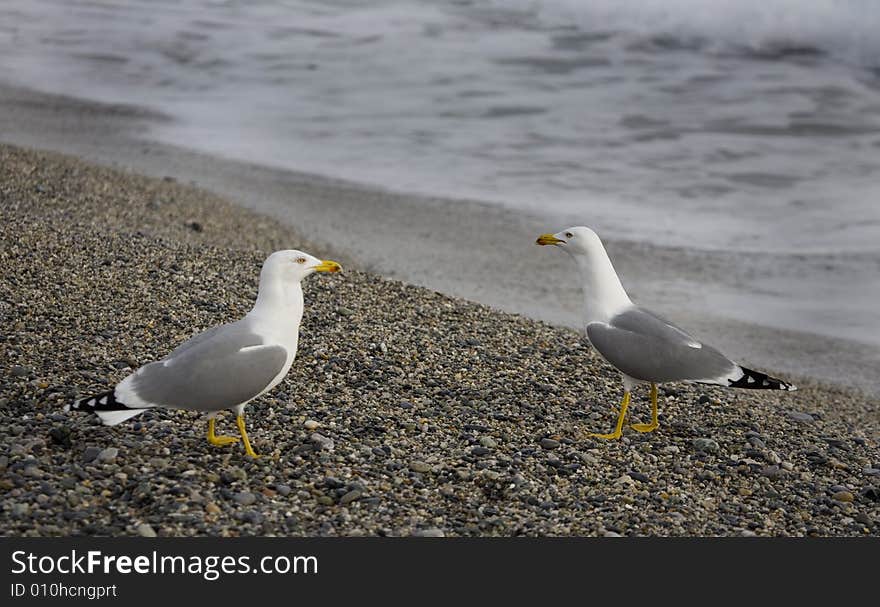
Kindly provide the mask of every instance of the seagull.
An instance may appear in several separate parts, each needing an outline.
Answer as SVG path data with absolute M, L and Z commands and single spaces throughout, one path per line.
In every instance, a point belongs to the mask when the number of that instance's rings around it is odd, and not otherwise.
M 592 229 L 582 226 L 569 228 L 556 234 L 543 234 L 537 238 L 537 245 L 551 245 L 561 248 L 573 257 L 583 278 L 587 338 L 600 355 L 622 374 L 624 393 L 615 430 L 607 434 L 592 434 L 588 436 L 605 439 L 620 439 L 633 387 L 645 383 L 649 383 L 653 420 L 648 424 L 632 424 L 632 428 L 639 432 L 651 432 L 659 428 L 657 383 L 682 381 L 738 388 L 793 391 L 796 387 L 784 381 L 744 367 L 726 357 L 716 349 L 699 341 L 682 329 L 652 312 L 633 303 L 627 295 L 600 239 Z
M 259 457 L 252 448 L 245 428 L 244 409 L 246 404 L 275 387 L 288 373 L 297 351 L 299 328 L 304 309 L 301 281 L 314 272 L 339 272 L 342 266 L 333 261 L 321 260 L 297 250 L 283 250 L 272 253 L 262 266 L 256 303 L 248 314 L 238 321 L 213 327 L 189 339 L 161 360 L 144 365 L 126 377 L 110 391 L 84 398 L 66 406 L 65 410 L 94 412 L 104 425 L 113 426 L 153 408 L 194 410 L 207 414 L 208 421 L 207 440 L 213 446 L 224 446 L 239 442 L 239 437 L 215 435 L 215 417 L 222 410 L 235 410 L 237 423 L 246 454 L 253 458 Z

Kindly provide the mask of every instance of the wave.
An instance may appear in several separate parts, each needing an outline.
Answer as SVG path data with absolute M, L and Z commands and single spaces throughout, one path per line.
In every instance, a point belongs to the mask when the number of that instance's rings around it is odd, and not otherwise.
M 746 52 L 769 57 L 796 55 L 827 54 L 838 60 L 873 68 L 880 67 L 880 3 L 875 0 L 588 0 L 528 0 L 520 2 L 513 0 L 500 0 L 494 3 L 498 8 L 513 8 L 533 14 L 546 26 L 557 27 L 575 26 L 589 32 L 628 32 L 661 47 L 700 48 L 720 52 Z

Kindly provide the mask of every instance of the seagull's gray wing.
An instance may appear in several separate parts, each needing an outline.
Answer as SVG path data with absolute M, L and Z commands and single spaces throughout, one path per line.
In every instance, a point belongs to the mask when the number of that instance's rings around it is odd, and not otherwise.
M 215 326 L 195 335 L 186 341 L 182 343 L 162 360 L 166 360 L 180 355 L 187 350 L 211 338 L 219 332 L 230 328 L 236 331 L 237 325 L 242 321 L 237 321 L 232 323 Z
M 612 317 L 609 324 L 617 328 L 660 339 L 664 341 L 678 343 L 694 348 L 701 348 L 702 344 L 685 331 L 666 319 L 644 308 L 633 306 L 633 307 Z
M 163 360 L 145 365 L 127 378 L 116 388 L 117 399 L 131 406 L 153 406 L 204 411 L 218 411 L 242 404 L 261 394 L 282 371 L 287 359 L 288 352 L 283 346 L 267 344 L 244 323 L 236 322 L 204 333 L 184 344 Z M 126 403 L 127 394 L 132 401 L 141 401 L 144 405 L 136 402 Z
M 600 354 L 610 363 L 626 375 L 643 381 L 660 382 L 689 380 L 694 381 L 714 381 L 736 372 L 738 366 L 714 348 L 700 343 L 684 331 L 658 316 L 641 308 L 634 307 L 613 317 L 607 323 L 599 322 L 590 323 L 586 329 L 589 340 Z

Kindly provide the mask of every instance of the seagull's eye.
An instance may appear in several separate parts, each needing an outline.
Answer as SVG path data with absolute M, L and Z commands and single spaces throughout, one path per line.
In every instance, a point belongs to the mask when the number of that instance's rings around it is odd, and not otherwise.
M 306 262 L 306 258 L 302 257 L 300 257 L 296 259 L 295 262 L 299 264 L 303 264 Z
M 565 235 L 565 237 L 569 239 L 573 238 L 573 234 L 570 232 L 566 232 Z

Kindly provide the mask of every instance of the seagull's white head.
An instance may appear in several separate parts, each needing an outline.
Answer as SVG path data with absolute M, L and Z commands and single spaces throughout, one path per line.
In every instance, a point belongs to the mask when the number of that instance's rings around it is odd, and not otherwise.
M 538 237 L 535 244 L 542 245 L 553 245 L 561 248 L 571 255 L 576 257 L 583 256 L 590 256 L 598 254 L 605 255 L 605 251 L 601 241 L 596 233 L 588 227 L 579 226 L 577 227 L 571 227 L 555 234 L 544 234 Z
M 261 283 L 267 281 L 285 283 L 298 283 L 307 276 L 315 272 L 337 272 L 342 270 L 341 266 L 337 262 L 328 260 L 321 260 L 301 251 L 295 250 L 281 250 L 270 255 L 264 262 L 261 273 Z
M 568 228 L 555 234 L 543 234 L 535 242 L 540 245 L 553 245 L 563 249 L 573 257 L 584 281 L 583 285 L 587 318 L 587 323 L 595 321 L 606 321 L 614 315 L 632 304 L 621 283 L 606 252 L 603 244 L 595 232 L 587 227 L 580 226 Z

